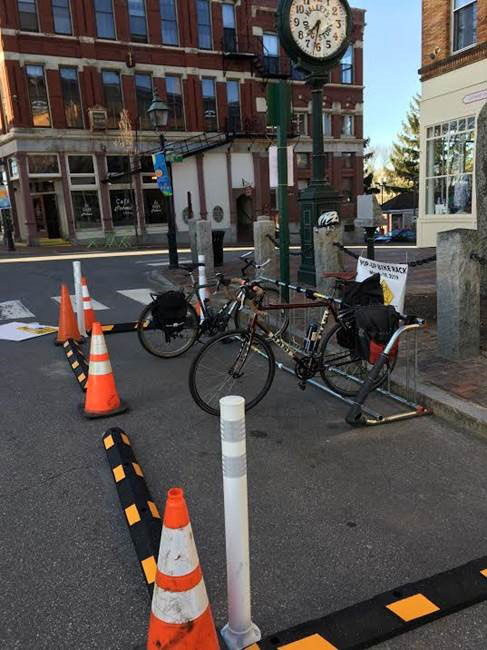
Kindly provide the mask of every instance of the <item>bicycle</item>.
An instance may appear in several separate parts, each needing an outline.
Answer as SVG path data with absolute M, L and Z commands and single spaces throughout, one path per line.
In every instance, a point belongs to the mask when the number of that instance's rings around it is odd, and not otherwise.
M 276 362 L 271 344 L 276 346 L 294 361 L 296 375 L 299 380 L 299 387 L 304 390 L 309 379 L 319 373 L 329 388 L 340 395 L 353 398 L 359 391 L 372 366 L 358 354 L 355 343 L 355 332 L 352 318 L 353 308 L 347 308 L 335 295 L 341 284 L 350 281 L 350 274 L 327 274 L 336 279 L 334 296 L 330 297 L 308 289 L 286 285 L 315 302 L 303 304 L 264 305 L 260 300 L 265 291 L 262 287 L 256 301 L 256 309 L 247 329 L 223 333 L 206 343 L 195 358 L 190 369 L 189 384 L 191 395 L 200 408 L 213 415 L 219 415 L 219 399 L 225 395 L 236 394 L 243 396 L 246 401 L 246 410 L 253 409 L 265 396 L 274 381 Z M 284 332 L 272 332 L 261 320 L 262 313 L 275 310 L 287 311 L 305 308 L 323 308 L 320 323 L 310 324 L 303 344 L 300 348 L 282 337 Z M 395 366 L 396 358 L 391 354 L 383 365 L 380 373 L 374 381 L 373 389 L 378 388 L 388 379 Z M 326 332 L 331 315 L 336 323 Z M 286 286 L 278 281 L 272 281 L 278 286 Z M 264 335 L 257 333 L 258 328 Z
M 158 326 L 153 313 L 154 305 L 161 293 L 151 294 L 153 302 L 146 306 L 138 319 L 137 332 L 140 343 L 150 354 L 162 358 L 176 358 L 188 350 L 203 337 L 207 336 L 211 337 L 226 330 L 232 318 L 236 329 L 247 328 L 248 320 L 245 305 L 247 294 L 245 287 L 251 284 L 246 275 L 250 267 L 257 272 L 263 270 L 271 260 L 259 265 L 249 257 L 253 253 L 247 253 L 239 257 L 246 263 L 241 270 L 241 278 L 227 278 L 221 273 L 216 273 L 216 283 L 201 285 L 194 278 L 194 271 L 203 264 L 180 265 L 186 272 L 192 287 L 184 292 L 187 310 L 183 325 L 171 331 L 165 330 Z M 215 295 L 222 287 L 226 302 L 218 309 L 214 309 L 209 298 L 202 298 L 202 290 L 215 288 Z M 281 312 L 273 324 L 272 331 L 283 333 L 288 325 L 287 313 Z M 279 290 L 269 286 L 265 305 L 271 305 L 279 302 Z M 236 292 L 232 294 L 229 287 L 235 282 L 239 285 Z

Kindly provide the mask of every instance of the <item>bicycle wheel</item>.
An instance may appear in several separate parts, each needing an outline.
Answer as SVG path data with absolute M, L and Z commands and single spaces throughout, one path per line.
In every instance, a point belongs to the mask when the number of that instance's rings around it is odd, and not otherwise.
M 359 356 L 354 350 L 352 340 L 349 347 L 343 347 L 350 335 L 350 330 L 339 322 L 326 335 L 323 344 L 320 367 L 320 373 L 325 383 L 335 392 L 346 397 L 354 397 L 360 389 L 362 383 L 366 378 L 373 366 Z M 388 379 L 394 368 L 397 359 L 393 359 L 387 362 L 374 385 L 374 390 L 379 387 Z
M 223 396 L 238 395 L 245 398 L 246 410 L 249 410 L 261 401 L 271 387 L 275 373 L 275 358 L 269 343 L 260 335 L 243 330 L 239 330 L 220 334 L 206 343 L 193 361 L 190 371 L 189 384 L 191 395 L 200 408 L 213 415 L 220 415 L 219 401 Z
M 146 351 L 155 356 L 162 358 L 174 358 L 186 352 L 194 343 L 198 337 L 199 329 L 199 319 L 193 306 L 188 302 L 188 308 L 184 326 L 181 330 L 175 332 L 167 336 L 165 331 L 156 326 L 152 312 L 152 303 L 145 307 L 139 318 L 137 326 L 137 332 L 140 343 Z
M 263 323 L 276 335 L 282 335 L 286 330 L 289 324 L 289 316 L 287 310 L 282 309 L 265 312 L 265 316 L 261 316 Z M 236 329 L 246 329 L 253 315 L 253 312 L 247 303 L 242 310 L 237 309 L 234 317 Z M 273 287 L 268 287 L 262 283 L 262 287 L 265 291 L 262 304 L 264 308 L 268 305 L 277 305 L 282 303 L 279 291 Z

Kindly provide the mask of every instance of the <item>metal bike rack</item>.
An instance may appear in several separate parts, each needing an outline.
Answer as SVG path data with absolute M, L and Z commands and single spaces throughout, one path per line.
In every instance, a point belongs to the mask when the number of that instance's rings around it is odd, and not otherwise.
M 425 327 L 425 322 L 419 319 L 416 323 L 402 326 L 395 332 L 378 361 L 372 368 L 367 378 L 363 381 L 344 372 L 341 374 L 361 386 L 356 398 L 351 398 L 338 394 L 323 383 L 315 379 L 308 379 L 306 383 L 347 404 L 351 407 L 345 419 L 352 426 L 375 426 L 423 416 L 431 415 L 432 411 L 419 404 L 417 394 L 418 352 L 418 333 Z M 321 294 L 313 296 L 314 290 L 288 284 L 266 277 L 261 279 L 279 286 L 285 286 L 292 292 L 303 295 L 315 305 L 308 308 L 302 307 L 307 313 L 299 321 L 290 319 L 288 331 L 298 352 L 299 342 L 304 339 L 305 331 L 300 326 L 307 327 L 316 305 L 316 299 L 332 301 L 339 305 L 341 301 L 334 297 Z M 404 340 L 401 350 L 406 363 L 397 371 L 405 381 L 401 384 L 389 376 L 386 386 L 374 390 L 373 385 L 391 351 L 399 340 Z M 408 409 L 403 412 L 386 415 L 364 405 L 372 391 Z M 294 369 L 277 360 L 276 365 L 279 369 L 296 376 Z M 290 295 L 290 303 L 294 302 L 294 296 Z M 296 311 L 291 309 L 290 314 Z

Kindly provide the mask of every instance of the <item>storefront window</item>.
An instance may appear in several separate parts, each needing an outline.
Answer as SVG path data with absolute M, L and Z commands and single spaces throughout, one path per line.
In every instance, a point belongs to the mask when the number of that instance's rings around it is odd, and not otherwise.
M 426 205 L 426 214 L 472 214 L 472 196 L 473 172 L 475 149 L 475 117 L 470 117 L 451 121 L 428 128 L 427 133 Z
M 101 220 L 101 216 L 98 195 L 98 191 L 74 191 L 71 193 L 76 230 L 100 228 Z
M 120 226 L 133 225 L 135 212 L 135 199 L 133 190 L 125 189 L 120 190 L 111 190 L 110 195 L 111 213 L 114 226 Z
M 128 156 L 107 156 L 107 167 L 109 178 L 111 184 L 125 184 L 130 183 L 130 174 L 131 170 L 130 159 Z
M 149 189 L 143 189 L 145 220 L 147 224 L 158 224 L 167 223 L 168 220 L 167 215 L 167 200 L 158 188 L 153 188 Z
M 72 186 L 85 185 L 96 185 L 96 180 L 93 157 L 89 155 L 70 155 L 68 158 L 68 163 L 70 175 L 70 182 Z

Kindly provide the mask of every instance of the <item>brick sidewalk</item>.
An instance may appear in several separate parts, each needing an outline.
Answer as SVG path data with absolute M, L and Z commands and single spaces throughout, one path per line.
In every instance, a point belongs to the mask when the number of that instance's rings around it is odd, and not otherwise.
M 482 352 L 478 358 L 457 362 L 447 361 L 438 355 L 436 328 L 436 263 L 431 263 L 424 266 L 411 268 L 408 279 L 408 288 L 406 302 L 406 313 L 412 313 L 427 320 L 427 328 L 419 337 L 420 348 L 418 364 L 419 368 L 419 380 L 424 383 L 433 385 L 453 396 L 487 408 L 487 382 L 483 381 L 487 374 L 487 300 L 482 305 Z M 409 261 L 424 259 L 434 254 L 434 249 L 378 249 L 376 255 L 377 261 L 387 261 L 402 263 Z M 228 276 L 240 277 L 241 261 L 235 259 L 225 263 L 223 267 L 216 269 Z M 187 283 L 186 275 L 182 270 L 164 272 L 167 278 L 176 285 L 181 286 Z M 291 282 L 296 282 L 299 263 L 299 257 L 291 256 Z M 352 271 L 356 265 L 355 259 L 345 255 L 345 269 Z M 361 249 L 354 249 L 354 253 L 359 253 Z

